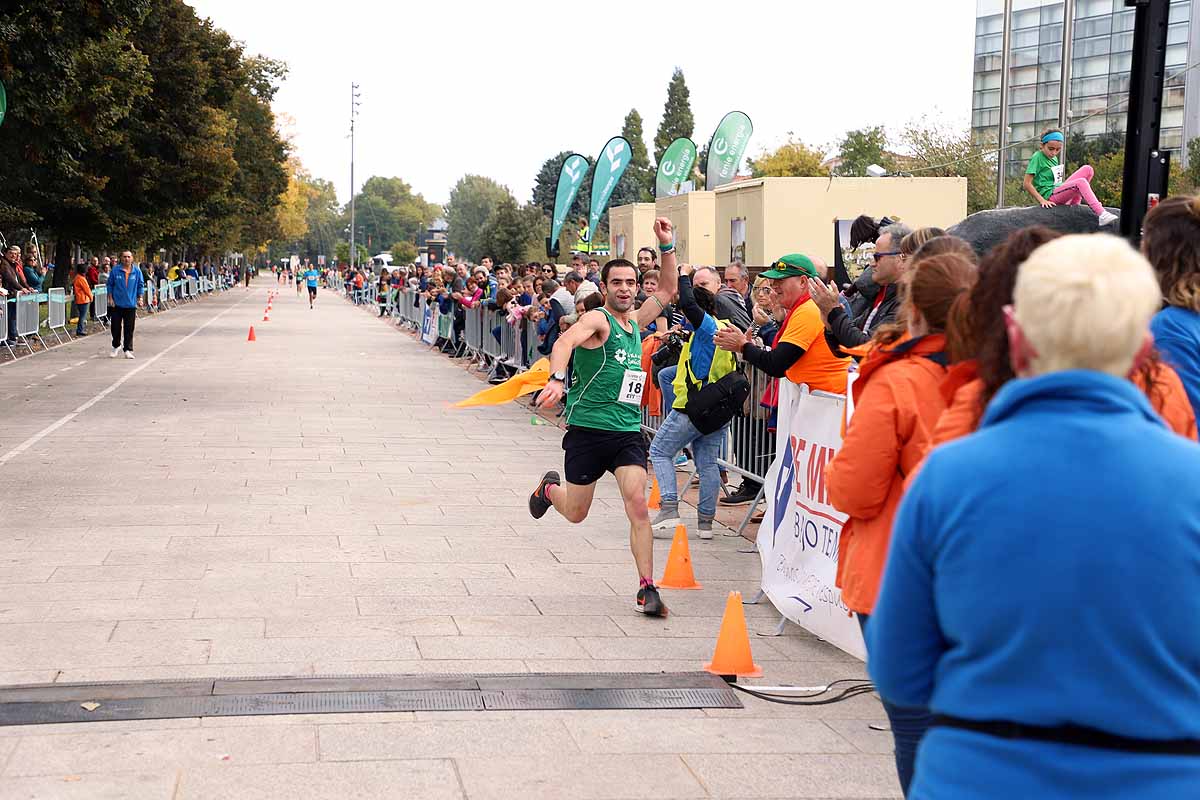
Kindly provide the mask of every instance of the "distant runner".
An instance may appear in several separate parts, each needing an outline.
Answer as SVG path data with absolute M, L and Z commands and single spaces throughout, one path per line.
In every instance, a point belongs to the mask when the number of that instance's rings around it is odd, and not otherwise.
M 317 292 L 319 274 L 317 270 L 313 265 L 309 264 L 307 270 L 304 275 L 307 285 L 309 301 L 311 310 L 313 306 Z
M 666 616 L 667 611 L 653 582 L 653 536 L 645 498 L 647 451 L 641 428 L 641 399 L 647 376 L 641 369 L 641 330 L 659 317 L 676 292 L 678 279 L 672 224 L 667 218 L 659 218 L 653 225 L 664 258 L 657 290 L 649 295 L 639 310 L 632 309 L 638 292 L 638 271 L 634 264 L 621 258 L 607 262 L 600 275 L 607 293 L 605 306 L 582 315 L 555 343 L 549 361 L 550 377 L 538 400 L 539 407 L 553 407 L 563 398 L 567 367 L 574 353 L 572 386 L 567 395 L 565 417 L 568 429 L 563 441 L 566 484 L 556 470 L 547 471 L 529 500 L 530 515 L 539 520 L 552 506 L 566 519 L 577 524 L 586 518 L 592 504 L 596 483 L 608 471 L 616 477 L 630 524 L 630 544 L 640 579 L 635 610 L 653 616 Z

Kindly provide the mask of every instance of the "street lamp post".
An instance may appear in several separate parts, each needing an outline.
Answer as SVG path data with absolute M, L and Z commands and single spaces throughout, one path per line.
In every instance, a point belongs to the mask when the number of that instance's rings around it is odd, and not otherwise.
M 352 82 L 352 95 L 350 125 L 351 155 L 350 164 L 350 266 L 353 269 L 356 264 L 355 228 L 355 182 L 354 178 L 355 132 L 355 119 L 357 115 L 360 95 L 358 91 L 359 84 Z

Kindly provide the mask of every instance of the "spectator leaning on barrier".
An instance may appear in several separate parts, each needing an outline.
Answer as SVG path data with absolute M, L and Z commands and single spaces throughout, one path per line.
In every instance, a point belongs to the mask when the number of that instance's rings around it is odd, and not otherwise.
M 79 272 L 76 268 L 72 268 L 70 272 L 74 302 L 74 312 L 77 317 L 76 336 L 85 336 L 85 325 L 87 318 L 87 311 L 93 299 L 93 293 L 84 275 Z
M 1200 448 L 1168 431 L 1142 394 L 1125 378 L 1152 345 L 1148 326 L 1162 299 L 1150 265 L 1117 236 L 1064 236 L 1038 248 L 1019 270 L 1011 307 L 1005 309 L 1012 367 L 1018 376 L 993 397 L 976 434 L 932 451 L 907 493 L 896 517 L 884 580 L 867 632 L 870 674 L 882 698 L 893 704 L 929 707 L 935 719 L 918 752 L 913 797 L 990 799 L 1041 798 L 1172 800 L 1195 796 L 1200 775 L 1200 632 L 1192 622 L 1200 613 L 1200 481 Z
M 133 339 L 137 308 L 141 307 L 144 287 L 144 280 L 140 271 L 134 267 L 132 253 L 127 250 L 121 253 L 119 266 L 112 271 L 107 280 L 107 287 L 112 336 L 112 350 L 109 357 L 116 358 L 123 348 L 126 359 L 133 359 Z
M 12 345 L 17 338 L 16 298 L 27 291 L 18 280 L 17 274 L 20 257 L 20 246 L 13 245 L 5 249 L 3 257 L 0 261 L 0 286 L 4 291 L 4 296 L 0 300 L 7 304 L 7 328 L 5 343 Z
M 843 526 L 838 548 L 836 585 L 841 588 L 843 603 L 856 614 L 864 632 L 868 627 L 888 551 L 892 522 L 903 492 L 904 480 L 918 465 L 945 404 L 939 390 L 947 368 L 945 324 L 955 302 L 970 289 L 977 276 L 974 262 L 956 255 L 943 255 L 921 261 L 907 276 L 901 290 L 901 322 L 879 329 L 873 341 L 874 347 L 864 359 L 852 389 L 855 405 L 841 448 L 825 472 L 830 503 L 849 517 Z M 926 708 L 889 704 L 884 700 L 895 744 L 895 759 L 901 788 L 908 793 L 916 749 L 930 721 Z
M 1157 346 L 1182 379 L 1195 413 L 1200 413 L 1200 197 L 1175 196 L 1165 199 L 1146 215 L 1141 249 L 1156 272 L 1167 306 L 1152 319 L 1151 328 Z
M 728 422 L 717 430 L 707 433 L 699 431 L 688 414 L 689 399 L 705 385 L 714 383 L 736 370 L 736 361 L 731 353 L 716 348 L 713 338 L 718 329 L 729 324 L 727 320 L 718 319 L 714 293 L 705 287 L 692 287 L 690 265 L 680 265 L 679 285 L 679 305 L 695 330 L 680 354 L 672 406 L 654 436 L 649 453 L 662 495 L 661 510 L 652 523 L 653 530 L 670 530 L 680 523 L 675 458 L 685 447 L 691 448 L 700 482 L 697 529 L 700 539 L 711 539 L 717 501 L 721 483 L 718 461 L 728 428 Z
M 25 256 L 24 261 L 23 274 L 25 281 L 29 288 L 36 292 L 41 292 L 42 288 L 42 281 L 43 273 L 39 270 L 39 266 L 37 256 L 35 252 L 28 252 Z
M 952 314 L 948 328 L 949 354 L 953 363 L 941 387 L 941 394 L 947 406 L 935 427 L 930 448 L 975 432 L 990 400 L 1015 375 L 1012 369 L 1003 309 L 1011 303 L 1019 267 L 1038 248 L 1062 235 L 1047 228 L 1037 226 L 1015 231 L 986 255 L 980 265 L 980 277 L 961 308 Z M 1196 418 L 1179 377 L 1172 368 L 1151 353 L 1129 378 L 1147 395 L 1154 408 L 1175 432 L 1193 439 L 1197 436 Z M 918 252 L 918 259 L 944 241 L 938 238 Z
M 770 348 L 760 347 L 752 343 L 754 337 L 731 328 L 722 328 L 715 336 L 718 347 L 740 354 L 743 360 L 772 377 L 786 378 L 796 384 L 807 384 L 810 389 L 840 394 L 845 392 L 850 359 L 834 356 L 826 341 L 819 310 L 811 298 L 808 287 L 809 279 L 822 276 L 815 260 L 801 254 L 791 254 L 779 258 L 763 276 L 772 280 L 775 293 L 781 306 L 787 309 L 787 315 Z

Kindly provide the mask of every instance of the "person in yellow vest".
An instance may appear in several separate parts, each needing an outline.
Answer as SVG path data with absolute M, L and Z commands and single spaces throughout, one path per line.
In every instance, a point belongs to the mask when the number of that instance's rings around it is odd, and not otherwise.
M 580 223 L 580 227 L 576 244 L 574 250 L 580 253 L 590 253 L 590 229 L 587 221 L 581 218 Z
M 704 386 L 715 382 L 736 370 L 736 359 L 731 352 L 716 348 L 714 338 L 717 331 L 729 324 L 727 320 L 717 320 L 715 297 L 709 290 L 692 285 L 693 266 L 681 265 L 678 285 L 680 307 L 695 331 L 682 350 L 673 386 L 675 397 L 672 407 L 654 437 L 649 453 L 661 491 L 661 510 L 652 522 L 652 529 L 672 531 L 680 522 L 675 461 L 676 454 L 689 446 L 694 456 L 700 481 L 697 527 L 700 539 L 711 539 L 721 481 L 717 462 L 728 425 L 706 434 L 697 429 L 686 411 L 690 397 Z

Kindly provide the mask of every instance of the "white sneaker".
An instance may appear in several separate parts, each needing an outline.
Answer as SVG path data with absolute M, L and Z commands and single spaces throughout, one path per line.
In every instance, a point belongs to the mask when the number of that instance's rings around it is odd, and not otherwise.
M 135 357 L 132 351 L 125 351 L 124 356 L 126 359 L 133 360 Z
M 1117 215 L 1107 211 L 1106 211 L 1100 215 L 1098 219 L 1098 223 L 1100 227 L 1104 227 L 1120 219 Z
M 109 357 L 112 358 L 117 358 L 120 353 L 120 347 L 114 347 L 111 351 Z

